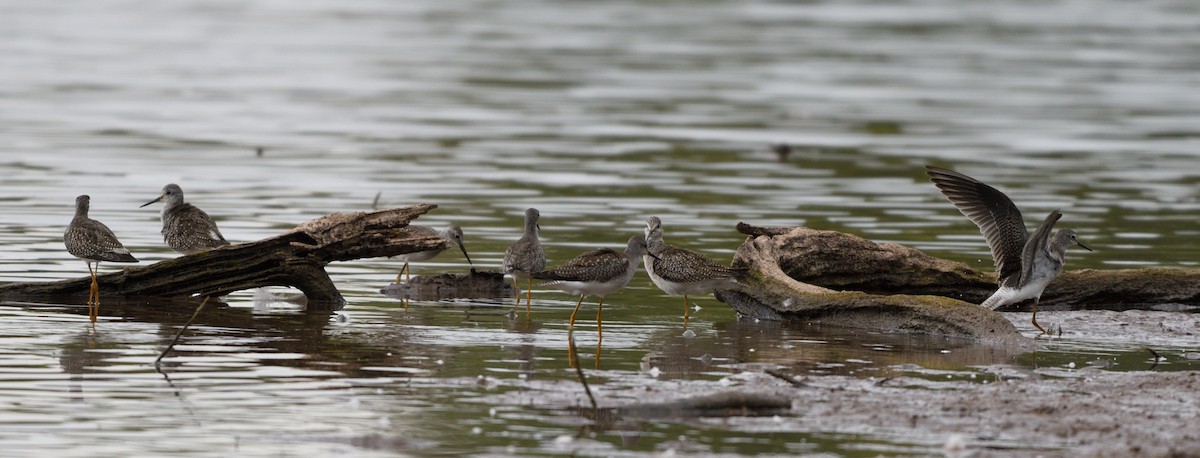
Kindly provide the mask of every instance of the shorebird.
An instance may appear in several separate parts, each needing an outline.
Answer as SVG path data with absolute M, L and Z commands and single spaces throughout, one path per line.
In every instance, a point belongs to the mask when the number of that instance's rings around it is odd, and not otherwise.
M 536 208 L 530 208 L 525 211 L 523 235 L 506 250 L 503 262 L 503 270 L 505 274 L 511 274 L 514 279 L 514 283 L 517 296 L 517 303 L 519 307 L 521 290 L 519 284 L 520 279 L 527 280 L 526 294 L 527 316 L 530 312 L 531 303 L 532 273 L 545 270 L 546 258 L 538 237 L 539 226 L 538 222 L 540 214 Z
M 747 269 L 731 269 L 720 264 L 700 253 L 672 246 L 664 242 L 662 223 L 658 217 L 650 217 L 647 221 L 645 231 L 648 251 L 644 258 L 646 269 L 654 284 L 660 289 L 670 295 L 682 295 L 684 300 L 684 320 L 686 326 L 690 313 L 688 295 L 706 294 L 719 289 L 734 289 L 739 288 L 738 278 L 746 274 Z
M 449 246 L 454 245 L 458 246 L 473 269 L 473 265 L 463 243 L 463 231 L 456 225 L 450 224 L 445 228 L 440 230 L 427 226 L 407 226 L 398 230 L 403 234 L 415 237 L 437 237 L 446 241 L 446 247 L 404 254 L 397 256 L 405 263 L 396 278 L 396 283 L 400 283 L 400 276 L 404 274 L 406 283 L 410 279 L 409 261 L 425 261 L 431 259 L 446 250 Z
M 969 176 L 947 169 L 926 165 L 926 170 L 931 180 L 960 211 L 979 227 L 992 253 L 998 277 L 999 289 L 980 305 L 993 309 L 1030 299 L 1034 300 L 1031 323 L 1045 335 L 1046 331 L 1036 320 L 1037 307 L 1043 290 L 1064 269 L 1066 248 L 1074 244 L 1091 251 L 1089 247 L 1080 242 L 1072 229 L 1064 228 L 1051 235 L 1054 225 L 1063 215 L 1057 210 L 1052 211 L 1032 234 L 1028 234 L 1020 211 L 1004 193 Z
M 596 249 L 582 254 L 553 269 L 531 273 L 532 278 L 548 281 L 543 284 L 580 297 L 570 319 L 569 329 L 573 329 L 576 316 L 584 298 L 589 295 L 598 296 L 597 326 L 598 333 L 602 340 L 602 314 L 603 300 L 606 295 L 618 291 L 627 285 L 634 275 L 641 260 L 647 249 L 644 236 L 636 235 L 629 239 L 626 249 L 622 252 L 607 248 Z
M 163 189 L 159 197 L 142 205 L 143 207 L 166 200 L 161 213 L 162 227 L 161 233 L 166 243 L 175 251 L 185 254 L 191 254 L 230 244 L 219 231 L 216 224 L 207 213 L 191 204 L 184 202 L 184 193 L 177 184 L 168 184 Z
M 793 151 L 792 145 L 786 143 L 770 144 L 769 149 L 776 154 L 778 162 L 783 163 L 787 163 L 789 156 Z
M 89 318 L 93 323 L 97 320 L 99 301 L 99 287 L 97 279 L 97 273 L 100 261 L 133 263 L 138 261 L 122 244 L 106 225 L 89 217 L 90 198 L 87 194 L 76 197 L 75 215 L 64 232 L 64 243 L 68 252 L 73 256 L 85 260 L 92 280 L 88 296 Z M 94 271 L 92 266 L 93 261 L 96 265 Z

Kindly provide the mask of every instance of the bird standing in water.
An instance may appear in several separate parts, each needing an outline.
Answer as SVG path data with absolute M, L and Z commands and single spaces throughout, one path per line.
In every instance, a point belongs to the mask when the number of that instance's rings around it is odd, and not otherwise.
M 1044 334 L 1048 333 L 1035 319 L 1041 294 L 1049 283 L 1062 272 L 1065 262 L 1065 252 L 1069 246 L 1075 245 L 1093 251 L 1078 240 L 1073 229 L 1063 228 L 1052 234 L 1053 228 L 1062 215 L 1058 210 L 1052 211 L 1032 234 L 1028 234 L 1020 211 L 1004 193 L 969 176 L 947 169 L 926 165 L 926 170 L 931 180 L 960 211 L 979 227 L 992 253 L 999 281 L 999 289 L 980 305 L 993 309 L 1030 299 L 1034 300 L 1031 323 Z
M 161 213 L 162 227 L 162 234 L 165 242 L 175 251 L 185 254 L 191 254 L 230 244 L 219 231 L 216 224 L 207 213 L 191 204 L 185 202 L 183 192 L 177 184 L 168 184 L 163 189 L 159 197 L 140 206 L 144 207 L 158 202 L 166 201 Z
M 401 275 L 405 276 L 405 282 L 410 280 L 409 261 L 425 261 L 431 259 L 444 251 L 450 246 L 454 245 L 458 246 L 473 269 L 473 265 L 463 242 L 463 230 L 456 225 L 450 224 L 445 228 L 440 230 L 427 226 L 407 226 L 398 230 L 402 233 L 411 236 L 436 237 L 445 240 L 446 247 L 398 255 L 404 262 L 401 272 L 397 274 L 396 281 L 399 284 Z
M 540 212 L 534 208 L 530 208 L 525 211 L 523 235 L 506 250 L 503 262 L 503 273 L 512 275 L 517 296 L 517 306 L 520 302 L 520 279 L 526 279 L 526 294 L 527 316 L 529 315 L 531 305 L 532 273 L 543 271 L 546 265 L 546 257 L 538 237 Z
M 669 245 L 664 242 L 662 223 L 658 217 L 649 217 L 645 231 L 648 251 L 644 258 L 647 272 L 656 286 L 669 295 L 682 295 L 684 300 L 684 322 L 686 327 L 690 313 L 688 295 L 706 294 L 719 289 L 740 289 L 738 278 L 746 274 L 748 269 L 733 269 L 719 264 L 703 254 Z
M 106 225 L 89 217 L 90 199 L 89 195 L 81 195 L 76 198 L 75 214 L 64 233 L 64 243 L 68 252 L 73 256 L 85 260 L 92 280 L 90 287 L 88 301 L 90 322 L 97 321 L 99 302 L 99 288 L 97 276 L 100 261 L 131 263 L 139 262 L 122 244 Z M 94 271 L 92 266 L 93 261 L 96 265 Z
M 604 296 L 624 288 L 633 277 L 641 260 L 647 249 L 644 237 L 639 234 L 630 238 L 623 253 L 609 248 L 601 248 L 584 253 L 561 265 L 552 269 L 531 274 L 532 278 L 547 280 L 543 285 L 553 287 L 580 297 L 569 321 L 571 330 L 584 297 L 590 295 L 599 296 L 597 318 L 598 333 L 602 340 L 602 310 Z
M 625 287 L 633 277 L 641 260 L 647 249 L 644 237 L 639 234 L 630 238 L 624 251 L 620 252 L 609 248 L 602 248 L 583 253 L 555 268 L 546 271 L 531 273 L 532 278 L 547 280 L 543 285 L 553 287 L 580 297 L 569 319 L 568 337 L 572 335 L 575 318 L 585 296 L 590 295 L 598 296 L 597 325 L 598 339 L 596 353 L 596 369 L 600 368 L 600 355 L 603 338 L 602 329 L 602 314 L 604 297 Z M 568 354 L 571 367 L 577 367 L 573 343 Z

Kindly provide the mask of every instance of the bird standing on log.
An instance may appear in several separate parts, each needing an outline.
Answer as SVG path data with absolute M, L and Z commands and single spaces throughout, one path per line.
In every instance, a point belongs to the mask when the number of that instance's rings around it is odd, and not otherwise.
M 980 305 L 993 309 L 1030 299 L 1034 300 L 1031 323 L 1044 334 L 1048 332 L 1035 320 L 1040 297 L 1047 285 L 1062 272 L 1065 263 L 1065 252 L 1070 245 L 1077 245 L 1092 252 L 1089 247 L 1080 242 L 1072 229 L 1064 228 L 1051 235 L 1055 224 L 1063 215 L 1057 210 L 1052 211 L 1032 234 L 1028 234 L 1020 211 L 1004 193 L 971 177 L 951 170 L 933 166 L 925 166 L 931 180 L 960 211 L 979 227 L 992 253 L 999 281 L 999 289 Z
M 166 201 L 161 214 L 163 240 L 175 251 L 185 254 L 191 254 L 230 244 L 219 231 L 215 222 L 204 211 L 193 205 L 185 202 L 182 189 L 176 184 L 168 184 L 163 189 L 159 197 L 140 206 L 144 207 L 158 202 Z

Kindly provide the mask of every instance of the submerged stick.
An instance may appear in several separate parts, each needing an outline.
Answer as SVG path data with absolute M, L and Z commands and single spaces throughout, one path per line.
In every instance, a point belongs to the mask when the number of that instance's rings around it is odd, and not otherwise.
M 180 330 L 176 334 L 171 342 L 155 361 L 155 366 L 157 367 L 162 359 L 170 352 L 179 340 L 182 334 L 196 318 L 212 296 L 208 296 L 203 299 L 196 309 L 193 314 Z
M 795 387 L 801 388 L 802 387 L 807 387 L 807 384 L 801 381 L 797 380 L 792 376 L 785 373 L 777 369 L 766 369 L 764 373 L 771 376 L 784 381 L 790 384 Z

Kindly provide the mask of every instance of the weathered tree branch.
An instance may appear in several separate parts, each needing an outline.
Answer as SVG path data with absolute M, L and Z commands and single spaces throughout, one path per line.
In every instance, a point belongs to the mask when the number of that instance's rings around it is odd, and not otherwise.
M 851 234 L 802 228 L 762 228 L 739 223 L 738 230 L 747 235 L 772 235 L 782 272 L 794 280 L 839 290 L 860 291 L 875 294 L 924 294 L 950 297 L 978 304 L 998 289 L 994 273 L 983 273 L 972 269 L 965 264 L 933 257 L 912 248 L 890 243 L 876 243 Z M 1108 309 L 1121 310 L 1167 304 L 1200 305 L 1200 269 L 1151 268 L 1145 269 L 1094 270 L 1087 269 L 1064 272 L 1045 289 L 1039 307 L 1047 310 L 1084 309 Z M 1018 304 L 1005 309 L 1018 311 L 1023 306 Z
M 761 319 L 801 319 L 854 327 L 971 337 L 982 341 L 1021 342 L 1013 326 L 1001 315 L 976 305 L 997 289 L 994 276 L 970 269 L 964 264 L 932 257 L 914 249 L 894 244 L 878 244 L 850 234 L 804 228 L 765 228 L 739 224 L 737 230 L 750 236 L 734 256 L 734 267 L 749 267 L 753 274 L 741 291 L 718 291 L 717 296 L 744 316 Z M 1087 270 L 1066 272 L 1050 284 L 1042 298 L 1042 306 L 1065 308 L 1126 308 L 1179 303 L 1195 306 L 1200 302 L 1200 271 L 1184 269 L 1132 269 L 1107 271 Z
M 144 267 L 132 267 L 98 277 L 102 297 L 172 297 L 196 295 L 222 295 L 241 290 L 267 286 L 289 286 L 302 290 L 311 306 L 340 307 L 345 301 L 323 268 L 327 263 L 370 257 L 385 257 L 446 246 L 444 240 L 431 237 L 413 237 L 396 230 L 408 225 L 412 220 L 437 207 L 431 203 L 372 212 L 336 213 L 309 221 L 281 235 L 253 242 L 237 244 L 163 261 Z M 0 299 L 11 300 L 57 297 L 83 298 L 91 283 L 90 276 L 77 279 L 48 282 L 15 283 L 0 286 Z
M 801 282 L 789 276 L 783 268 L 787 261 L 797 262 L 790 251 L 795 241 L 786 235 L 776 236 L 751 236 L 739 249 L 734 258 L 734 267 L 750 268 L 752 273 L 741 291 L 717 291 L 717 299 L 729 304 L 743 316 L 760 319 L 792 319 L 809 320 L 839 326 L 966 337 L 994 343 L 1024 345 L 1024 340 L 1008 320 L 993 311 L 957 300 L 937 296 L 889 295 L 875 295 L 857 291 L 840 292 Z

